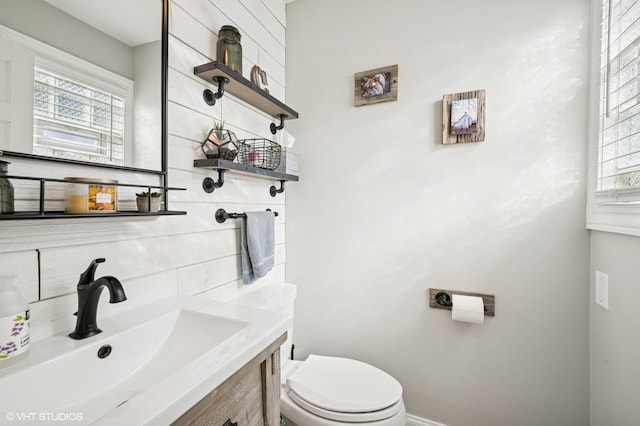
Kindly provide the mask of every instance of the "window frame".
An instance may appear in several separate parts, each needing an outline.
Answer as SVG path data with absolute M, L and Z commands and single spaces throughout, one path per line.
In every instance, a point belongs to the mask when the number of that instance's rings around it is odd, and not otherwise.
M 14 42 L 31 51 L 34 56 L 34 66 L 31 79 L 33 83 L 34 79 L 33 74 L 37 66 L 58 73 L 82 83 L 111 92 L 125 99 L 125 131 L 123 136 L 124 140 L 124 162 L 120 167 L 130 166 L 133 154 L 132 138 L 133 134 L 133 117 L 134 81 L 52 46 L 31 38 L 4 26 L 0 26 L 0 36 Z M 25 146 L 25 151 L 33 153 L 33 137 L 29 142 L 29 149 Z M 31 123 L 34 121 L 33 105 L 31 111 Z M 112 165 L 109 163 L 90 163 L 98 165 Z M 29 101 L 33 103 L 33 92 Z M 54 159 L 65 159 L 61 157 L 50 157 Z
M 587 229 L 640 236 L 640 187 L 635 187 L 606 191 L 598 191 L 598 153 L 600 138 L 599 132 L 600 74 L 600 67 L 602 0 L 591 0 L 590 71 L 590 81 L 588 139 L 587 157 L 588 161 L 587 172 L 587 192 L 586 225 Z

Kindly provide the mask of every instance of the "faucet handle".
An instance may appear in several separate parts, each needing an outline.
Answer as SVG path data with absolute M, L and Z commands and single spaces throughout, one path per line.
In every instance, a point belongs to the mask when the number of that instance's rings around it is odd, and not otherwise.
M 78 286 L 80 286 L 89 284 L 95 280 L 95 272 L 97 268 L 98 264 L 103 263 L 107 260 L 104 258 L 97 258 L 92 261 L 87 269 L 81 274 L 79 279 Z

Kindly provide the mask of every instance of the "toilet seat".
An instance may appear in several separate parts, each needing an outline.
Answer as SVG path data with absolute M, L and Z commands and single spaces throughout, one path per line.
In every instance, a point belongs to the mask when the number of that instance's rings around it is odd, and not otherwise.
M 355 413 L 351 413 L 339 412 L 323 409 L 312 404 L 302 399 L 295 394 L 295 392 L 290 391 L 288 394 L 291 400 L 307 411 L 315 415 L 327 419 L 348 423 L 359 423 L 380 421 L 395 416 L 400 410 L 402 405 L 398 402 L 391 406 L 381 410 L 369 412 Z
M 398 381 L 384 371 L 363 362 L 344 358 L 310 355 L 302 365 L 287 378 L 286 385 L 288 395 L 297 404 L 311 413 L 330 420 L 355 423 L 376 421 L 390 418 L 399 412 L 401 408 L 402 388 Z

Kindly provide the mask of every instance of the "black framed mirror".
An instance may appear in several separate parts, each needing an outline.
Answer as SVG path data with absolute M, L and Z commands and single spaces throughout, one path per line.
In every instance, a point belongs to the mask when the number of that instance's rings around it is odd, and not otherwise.
M 169 9 L 168 0 L 119 0 L 122 4 L 113 1 L 87 0 L 80 2 L 73 0 L 0 0 L 0 8 L 3 12 L 0 18 L 0 45 L 7 34 L 19 44 L 51 46 L 51 54 L 35 50 L 35 75 L 31 81 L 33 104 L 31 115 L 33 137 L 4 137 L 21 143 L 8 145 L 2 142 L 2 119 L 0 115 L 0 148 L 3 156 L 18 157 L 162 175 L 166 178 L 168 145 L 167 138 L 168 17 Z M 92 85 L 92 73 L 99 68 L 105 68 L 105 76 L 115 75 L 114 81 L 132 81 L 126 92 L 133 96 L 121 103 L 129 108 L 118 116 L 118 100 L 103 101 L 104 89 Z M 69 75 L 78 79 L 67 78 L 56 70 L 50 73 L 51 55 L 65 58 L 75 56 L 87 64 L 85 68 L 73 69 Z M 116 134 L 125 117 L 130 117 L 122 134 Z M 43 67 L 43 82 L 39 81 L 37 66 Z M 111 142 L 109 154 L 105 154 L 104 141 Z M 114 112 L 105 113 L 106 105 L 114 106 Z M 147 35 L 131 31 L 146 28 Z M 51 155 L 50 151 L 62 151 L 64 155 Z M 64 111 L 73 123 L 64 122 Z M 97 81 L 112 81 L 107 78 L 100 78 L 99 69 Z M 152 22 L 151 31 L 144 22 Z

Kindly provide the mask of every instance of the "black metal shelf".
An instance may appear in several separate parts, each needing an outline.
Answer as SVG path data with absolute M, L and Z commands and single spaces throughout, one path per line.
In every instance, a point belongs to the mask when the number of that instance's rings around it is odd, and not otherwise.
M 208 177 L 203 180 L 203 190 L 208 193 L 214 192 L 215 189 L 223 186 L 224 182 L 224 176 L 225 172 L 255 177 L 277 181 L 280 181 L 280 188 L 276 188 L 275 185 L 270 187 L 269 192 L 272 197 L 284 192 L 284 184 L 288 181 L 299 181 L 298 176 L 243 164 L 227 160 L 214 158 L 210 159 L 198 159 L 194 160 L 194 167 L 205 168 L 218 171 L 218 182 Z
M 77 214 L 65 213 L 62 211 L 50 211 L 40 212 L 36 211 L 30 212 L 18 212 L 11 214 L 0 214 L 0 221 L 5 220 L 22 220 L 45 219 L 61 219 L 111 217 L 138 217 L 161 216 L 167 216 L 186 215 L 186 211 L 176 211 L 160 210 L 162 211 L 144 213 L 136 211 L 118 211 L 111 213 L 97 213 Z
M 298 176 L 270 170 L 247 165 L 233 162 L 228 160 L 212 158 L 213 159 L 198 159 L 194 160 L 194 167 L 202 168 L 206 168 L 214 170 L 224 170 L 233 173 L 252 176 L 271 180 L 298 181 L 299 177 Z
M 167 209 L 167 204 L 166 196 L 168 191 L 179 190 L 186 190 L 186 188 L 171 187 L 154 185 L 119 183 L 109 183 L 110 186 L 137 188 L 150 192 L 155 189 L 163 192 L 165 196 L 165 207 L 157 212 L 142 212 L 125 210 L 106 213 L 66 213 L 62 211 L 45 211 L 46 189 L 46 182 L 65 183 L 74 183 L 95 184 L 95 181 L 74 180 L 73 182 L 64 179 L 35 177 L 31 176 L 5 175 L 3 177 L 10 179 L 33 181 L 39 182 L 39 209 L 36 211 L 29 211 L 0 214 L 0 221 L 5 220 L 55 219 L 82 218 L 129 217 L 164 216 L 187 215 L 186 211 L 172 211 Z
M 228 81 L 224 83 L 224 91 L 225 91 L 244 101 L 275 118 L 288 119 L 298 119 L 298 113 L 251 82 L 240 74 L 223 64 L 213 61 L 206 64 L 194 67 L 194 74 L 208 82 L 218 85 L 217 78 L 226 78 Z
M 214 94 L 208 88 L 204 93 L 205 101 L 210 105 L 215 104 L 215 100 L 220 98 L 227 92 L 269 115 L 280 120 L 280 125 L 271 124 L 270 129 L 272 134 L 276 134 L 277 130 L 283 130 L 285 119 L 295 119 L 299 117 L 298 113 L 229 67 L 217 61 L 213 61 L 202 65 L 194 67 L 194 74 L 209 83 L 215 83 L 218 87 L 218 93 Z M 208 177 L 203 182 L 203 189 L 209 194 L 224 184 L 224 174 L 227 172 L 280 181 L 280 189 L 273 186 L 269 189 L 272 196 L 284 192 L 284 182 L 289 181 L 298 181 L 298 176 L 243 164 L 221 159 L 195 159 L 193 167 L 205 168 L 218 171 L 218 182 Z

